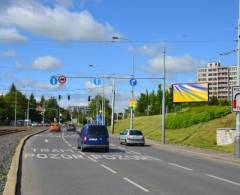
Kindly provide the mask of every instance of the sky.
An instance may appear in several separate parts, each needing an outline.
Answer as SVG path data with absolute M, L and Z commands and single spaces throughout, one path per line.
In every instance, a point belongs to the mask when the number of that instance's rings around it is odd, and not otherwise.
M 208 62 L 220 61 L 223 66 L 236 65 L 236 52 L 228 55 L 220 55 L 218 54 L 236 49 L 238 9 L 238 0 L 232 0 L 130 0 L 17 0 L 0 0 L 0 92 L 5 94 L 13 82 L 27 97 L 32 93 L 39 99 L 42 94 L 47 98 L 54 96 L 62 95 L 62 100 L 58 102 L 63 106 L 80 105 L 87 105 L 87 97 L 102 93 L 102 84 L 96 87 L 93 83 L 93 79 L 69 78 L 65 84 L 51 85 L 49 81 L 52 76 L 63 75 L 70 77 L 94 77 L 115 75 L 117 77 L 130 77 L 132 73 L 133 61 L 134 56 L 135 77 L 163 77 L 163 48 L 166 48 L 166 81 L 168 86 L 174 83 L 181 83 L 196 82 L 196 68 L 206 66 Z M 124 80 L 116 80 L 116 111 L 122 111 L 126 108 L 131 97 L 131 87 L 128 79 Z M 139 80 L 134 88 L 134 93 L 137 99 L 138 95 L 147 91 L 156 90 L 158 85 L 163 81 L 159 79 Z M 111 100 L 112 81 L 108 79 L 101 82 L 104 83 L 104 92 L 107 98 Z M 118 36 L 118 40 L 113 41 L 111 36 Z M 71 100 L 67 101 L 67 95 L 71 95 Z

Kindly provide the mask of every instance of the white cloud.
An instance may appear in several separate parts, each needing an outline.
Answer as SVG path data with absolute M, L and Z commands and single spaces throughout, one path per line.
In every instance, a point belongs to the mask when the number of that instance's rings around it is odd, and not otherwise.
M 33 68 L 35 69 L 42 70 L 46 70 L 58 68 L 62 65 L 60 61 L 56 58 L 52 56 L 41 56 L 43 57 L 36 58 L 33 62 Z
M 0 42 L 3 43 L 19 42 L 27 41 L 26 40 L 26 39 L 23 35 L 19 34 L 19 33 L 16 28 L 1 28 L 0 26 Z
M 142 46 L 138 49 L 141 54 L 144 55 L 152 56 L 156 54 L 157 52 L 157 48 L 156 48 L 152 46 L 144 45 Z
M 12 58 L 15 58 L 16 56 L 16 52 L 12 50 L 8 50 L 0 52 L 0 56 Z
M 198 60 L 193 58 L 189 55 L 185 55 L 183 56 L 166 56 L 166 69 L 167 73 L 181 73 L 192 72 L 196 70 L 196 68 L 205 64 L 207 63 L 203 60 Z M 162 55 L 158 55 L 150 59 L 147 64 L 149 66 L 144 65 L 144 70 L 149 72 L 150 73 L 163 72 L 163 55 L 161 54 Z
M 56 40 L 65 41 L 69 40 L 80 41 L 97 41 L 110 40 L 112 34 L 118 34 L 113 28 L 110 24 L 97 22 L 89 12 L 85 10 L 80 12 L 74 11 L 70 11 L 63 7 L 57 6 L 49 7 L 34 3 L 24 4 L 14 4 L 5 9 L 1 11 L 0 16 L 0 24 L 7 26 L 14 26 L 37 35 L 44 36 Z

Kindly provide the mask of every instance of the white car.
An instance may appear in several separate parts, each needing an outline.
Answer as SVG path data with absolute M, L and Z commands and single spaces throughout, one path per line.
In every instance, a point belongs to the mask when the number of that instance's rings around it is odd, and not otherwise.
M 127 129 L 121 133 L 120 134 L 119 138 L 120 144 L 124 144 L 123 143 L 127 145 L 134 144 L 136 144 L 144 146 L 145 144 L 145 139 L 143 134 L 142 131 L 135 129 Z

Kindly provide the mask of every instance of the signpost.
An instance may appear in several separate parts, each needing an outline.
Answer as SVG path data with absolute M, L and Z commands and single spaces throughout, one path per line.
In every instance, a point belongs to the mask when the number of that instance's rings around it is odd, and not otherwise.
M 58 77 L 58 80 L 60 84 L 65 84 L 67 79 L 66 78 L 64 75 L 62 75 Z
M 50 80 L 50 84 L 55 85 L 58 83 L 58 79 L 54 76 L 52 76 Z
M 130 99 L 129 104 L 129 106 L 132 108 L 130 109 L 134 109 L 136 106 L 136 100 L 134 99 Z
M 101 80 L 99 78 L 95 78 L 93 81 L 94 85 L 100 85 L 101 84 Z
M 133 86 L 137 85 L 137 80 L 135 79 L 130 79 L 129 83 L 130 83 L 131 86 Z
M 240 112 L 240 86 L 233 86 L 232 89 L 232 111 L 235 112 Z

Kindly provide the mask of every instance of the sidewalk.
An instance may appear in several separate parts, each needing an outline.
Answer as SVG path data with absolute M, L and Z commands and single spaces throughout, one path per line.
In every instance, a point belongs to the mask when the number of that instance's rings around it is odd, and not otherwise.
M 156 141 L 146 139 L 146 144 L 148 144 L 157 149 L 171 152 L 176 153 L 180 153 L 183 155 L 192 156 L 200 158 L 204 158 L 209 160 L 213 160 L 217 161 L 221 163 L 230 164 L 240 166 L 240 159 L 234 157 L 234 155 L 217 151 L 200 148 L 196 148 L 189 146 L 185 146 L 170 144 L 166 144 L 164 145 Z M 111 135 L 113 134 L 109 135 L 116 138 L 118 138 L 118 135 Z

